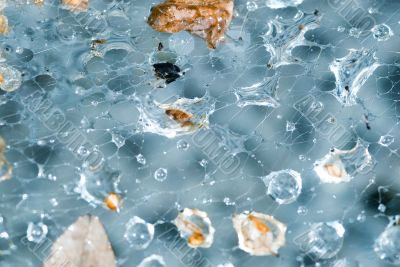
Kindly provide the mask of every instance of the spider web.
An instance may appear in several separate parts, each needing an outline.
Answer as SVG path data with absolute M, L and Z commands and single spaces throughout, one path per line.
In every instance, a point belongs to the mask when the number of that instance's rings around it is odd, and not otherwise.
M 8 252 L 0 256 L 1 266 L 41 266 L 44 256 L 35 244 L 23 242 L 29 222 L 43 222 L 48 228 L 47 240 L 54 241 L 79 216 L 89 213 L 99 217 L 106 229 L 120 266 L 134 266 L 152 254 L 162 255 L 167 266 L 198 266 L 183 247 L 177 252 L 162 235 L 171 228 L 170 222 L 183 207 L 196 208 L 207 212 L 216 230 L 213 247 L 199 250 L 195 254 L 215 266 L 300 266 L 330 266 L 345 258 L 357 260 L 364 266 L 386 266 L 372 253 L 374 241 L 398 210 L 399 134 L 399 81 L 400 73 L 397 28 L 400 4 L 390 0 L 374 9 L 377 3 L 365 1 L 357 4 L 379 24 L 387 24 L 395 33 L 388 41 L 378 42 L 367 30 L 357 37 L 353 26 L 326 1 L 306 0 L 298 8 L 272 9 L 266 7 L 264 1 L 235 1 L 235 16 L 225 39 L 216 50 L 209 50 L 202 39 L 184 35 L 188 45 L 174 47 L 171 42 L 172 35 L 153 31 L 146 23 L 146 18 L 153 3 L 148 1 L 91 0 L 88 15 L 71 13 L 56 1 L 48 1 L 41 7 L 19 0 L 10 3 L 5 12 L 13 31 L 0 39 L 7 64 L 23 72 L 23 86 L 15 93 L 2 93 L 0 109 L 0 134 L 7 142 L 6 158 L 13 166 L 13 178 L 0 184 L 0 211 L 12 244 Z M 288 226 L 285 246 L 281 248 L 279 257 L 253 257 L 240 250 L 231 221 L 232 214 L 250 210 L 272 215 Z M 337 185 L 322 184 L 313 170 L 313 163 L 328 153 L 332 147 L 351 149 L 361 139 L 376 162 L 372 171 L 356 175 L 351 182 Z M 39 92 L 66 116 L 93 150 L 101 152 L 103 164 L 99 171 L 91 172 L 81 159 L 83 147 L 74 152 L 58 139 L 57 133 L 46 127 L 41 116 L 29 109 L 26 100 L 35 92 Z M 374 49 L 378 66 L 362 85 L 357 94 L 357 104 L 345 107 L 338 99 L 335 76 L 328 66 L 335 60 L 345 57 L 352 49 Z M 298 235 L 308 230 L 313 222 L 340 221 L 346 230 L 343 247 L 334 258 L 316 263 L 306 257 L 294 241 Z M 272 172 L 291 168 L 302 175 L 303 190 L 297 201 L 288 205 L 278 205 L 267 193 L 262 178 Z M 176 99 L 200 100 L 201 109 L 192 112 L 206 119 L 205 127 L 192 132 L 180 132 L 165 126 L 166 116 L 160 110 L 160 105 L 176 105 Z M 318 115 L 330 115 L 350 133 L 348 139 L 335 143 L 319 129 L 312 116 L 295 109 L 298 101 L 310 96 L 318 105 Z M 135 215 L 156 226 L 156 233 L 149 247 L 143 250 L 133 249 L 124 237 L 125 225 Z M 101 196 L 104 184 L 88 191 L 95 199 L 87 198 L 78 188 L 83 173 L 92 179 L 102 176 L 123 199 L 119 214 L 104 207 Z M 290 56 L 279 56 L 273 60 L 267 48 L 270 23 L 287 26 L 282 37 L 283 44 L 292 44 Z M 211 148 L 197 143 L 193 137 L 201 131 L 239 163 L 238 167 L 227 171 L 216 158 Z M 182 70 L 180 79 L 166 85 L 154 76 L 153 63 L 172 62 Z M 289 34 L 300 25 L 305 26 L 304 38 L 297 39 Z M 159 126 L 176 137 L 170 138 L 147 130 Z M 167 172 L 165 181 L 155 180 L 154 173 L 161 168 Z M 257 84 L 259 96 L 240 91 Z M 311 17 L 312 22 L 293 19 L 300 14 Z M 93 39 L 106 42 L 93 44 Z M 159 42 L 164 46 L 159 52 Z M 256 102 L 267 99 L 267 103 Z

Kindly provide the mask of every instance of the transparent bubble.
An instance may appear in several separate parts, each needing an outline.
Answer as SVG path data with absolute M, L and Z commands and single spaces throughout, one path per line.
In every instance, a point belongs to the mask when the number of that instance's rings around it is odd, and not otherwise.
M 341 249 L 343 244 L 343 240 L 345 231 L 344 227 L 339 222 L 335 221 L 336 222 L 324 222 L 313 224 L 309 230 L 304 234 L 296 238 L 295 241 L 301 248 L 304 252 L 314 260 L 327 259 L 334 257 Z
M 156 170 L 154 174 L 154 177 L 157 181 L 162 182 L 166 180 L 168 172 L 167 169 L 163 168 L 160 168 Z
M 393 33 L 391 29 L 388 25 L 384 24 L 380 24 L 375 26 L 371 29 L 373 36 L 377 41 L 386 41 L 392 37 L 393 35 Z
M 132 247 L 139 250 L 147 248 L 153 239 L 154 235 L 154 225 L 149 223 L 148 223 L 139 217 L 135 216 L 133 218 L 128 221 L 125 232 L 124 237 L 130 244 Z
M 191 53 L 194 49 L 194 39 L 192 35 L 185 31 L 182 31 L 171 35 L 169 39 L 169 48 L 174 51 L 179 55 L 187 55 Z
M 386 147 L 390 146 L 394 141 L 394 137 L 390 135 L 385 135 L 380 137 L 379 144 Z
M 374 249 L 375 252 L 381 260 L 383 260 L 391 264 L 396 264 L 396 265 L 400 264 L 400 226 L 393 226 L 388 228 L 379 236 L 375 242 Z
M 267 176 L 262 179 L 267 187 L 267 194 L 271 196 L 277 203 L 282 204 L 289 204 L 295 201 L 301 192 L 302 186 L 302 180 L 300 175 L 298 172 L 288 169 L 287 170 L 283 170 L 271 173 Z
M 166 266 L 166 265 L 165 261 L 162 256 L 155 254 L 154 254 L 142 260 L 142 262 L 137 266 L 140 267 L 162 267 Z
M 137 162 L 143 165 L 147 164 L 146 163 L 146 159 L 142 154 L 138 154 L 136 157 Z
M 179 140 L 177 143 L 177 149 L 183 151 L 189 150 L 188 149 L 190 146 L 188 142 L 184 140 Z
M 22 76 L 21 72 L 14 68 L 10 66 L 0 65 L 0 89 L 4 91 L 11 92 L 15 91 L 16 90 L 21 86 L 22 82 Z
M 46 237 L 48 232 L 48 228 L 47 225 L 46 225 L 41 222 L 36 223 L 30 222 L 28 225 L 26 235 L 28 240 L 32 242 L 39 243 Z
M 304 0 L 266 0 L 266 4 L 268 7 L 273 9 L 284 8 L 292 6 L 296 6 L 301 4 Z

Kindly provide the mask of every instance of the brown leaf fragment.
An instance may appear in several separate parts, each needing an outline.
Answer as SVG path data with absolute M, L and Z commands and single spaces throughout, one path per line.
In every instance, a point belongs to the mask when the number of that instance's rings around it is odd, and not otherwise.
M 0 34 L 7 34 L 9 32 L 9 28 L 8 21 L 7 17 L 3 15 L 0 15 Z
M 148 18 L 148 24 L 157 31 L 162 32 L 175 33 L 185 30 L 206 40 L 209 47 L 215 49 L 220 40 L 224 37 L 224 34 L 228 27 L 232 19 L 233 14 L 234 0 L 168 0 L 163 3 L 152 7 L 150 16 Z
M 69 10 L 74 11 L 86 11 L 88 8 L 89 4 L 89 0 L 63 0 L 63 3 Z
M 116 265 L 115 256 L 104 228 L 100 221 L 97 217 L 89 215 L 78 217 L 78 220 L 70 226 L 55 242 L 52 247 L 51 253 L 44 263 L 43 267 L 115 267 Z

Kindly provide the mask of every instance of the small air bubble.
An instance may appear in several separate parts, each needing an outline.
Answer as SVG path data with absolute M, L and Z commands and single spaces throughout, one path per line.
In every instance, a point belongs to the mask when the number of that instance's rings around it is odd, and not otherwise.
M 156 170 L 154 174 L 154 177 L 157 181 L 162 182 L 166 180 L 168 172 L 167 173 L 167 169 L 163 168 L 160 168 Z
M 142 154 L 138 154 L 136 157 L 137 162 L 142 165 L 145 165 L 146 163 L 146 159 Z
M 179 140 L 177 143 L 177 149 L 183 151 L 184 151 L 188 150 L 189 146 L 190 146 L 188 142 L 184 140 Z

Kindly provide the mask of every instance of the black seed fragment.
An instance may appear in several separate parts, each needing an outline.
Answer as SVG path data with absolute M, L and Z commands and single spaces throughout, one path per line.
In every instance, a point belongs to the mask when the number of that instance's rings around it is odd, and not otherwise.
M 164 47 L 162 43 L 160 42 L 159 41 L 158 47 L 158 51 L 161 51 Z
M 166 82 L 168 84 L 175 81 L 175 80 L 181 76 L 180 73 L 180 68 L 172 63 L 167 62 L 165 63 L 157 63 L 153 65 L 155 73 L 156 76 L 161 79 L 164 79 Z

